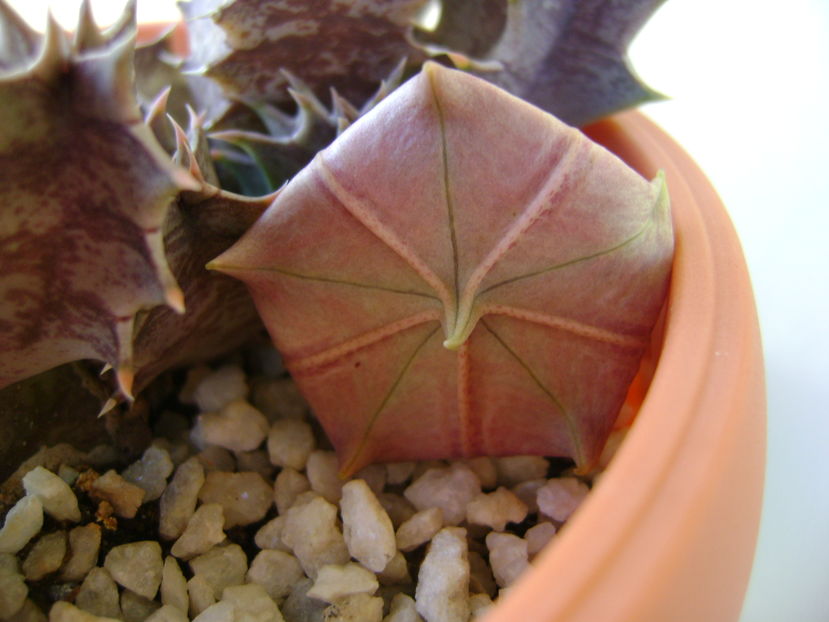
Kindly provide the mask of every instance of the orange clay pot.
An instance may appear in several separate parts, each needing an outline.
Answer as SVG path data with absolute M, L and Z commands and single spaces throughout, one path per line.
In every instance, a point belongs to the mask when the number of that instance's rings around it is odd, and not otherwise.
M 637 112 L 627 112 L 586 128 L 586 132 L 650 179 L 660 168 L 666 172 L 673 210 L 677 244 L 670 292 L 661 329 L 654 339 L 655 367 L 636 418 L 613 460 L 579 510 L 523 576 L 500 600 L 483 622 L 733 622 L 738 620 L 752 564 L 760 516 L 765 454 L 765 392 L 759 331 L 750 281 L 736 234 L 717 194 L 697 166 L 661 129 Z M 648 383 L 646 371 L 637 386 Z

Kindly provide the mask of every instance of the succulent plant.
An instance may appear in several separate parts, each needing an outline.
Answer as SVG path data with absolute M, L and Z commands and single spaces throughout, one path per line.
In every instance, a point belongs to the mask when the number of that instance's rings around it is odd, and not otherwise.
M 300 183 L 320 167 L 318 153 L 333 141 L 382 136 L 382 120 L 390 118 L 403 130 L 408 120 L 373 112 L 401 83 L 418 74 L 427 59 L 460 67 L 576 125 L 659 95 L 641 84 L 628 69 L 624 53 L 631 36 L 661 2 L 653 0 L 442 2 L 438 27 L 428 31 L 417 20 L 432 3 L 421 0 L 347 2 L 283 0 L 194 0 L 179 2 L 191 37 L 188 52 L 177 46 L 173 30 L 136 47 L 135 0 L 129 2 L 119 23 L 101 31 L 84 1 L 74 35 L 66 34 L 51 18 L 43 35 L 32 30 L 0 0 L 0 301 L 0 390 L 0 403 L 25 379 L 77 360 L 103 363 L 108 408 L 122 402 L 124 407 L 168 370 L 212 359 L 234 349 L 262 329 L 261 314 L 269 325 L 270 311 L 257 299 L 258 310 L 241 282 L 205 267 L 253 226 L 290 178 Z M 446 340 L 458 347 L 470 331 L 447 328 Z M 589 464 L 601 442 L 599 435 L 581 461 Z M 636 320 L 636 340 L 642 340 L 647 322 Z M 652 201 L 661 194 L 638 186 Z M 268 325 L 279 343 L 282 328 Z

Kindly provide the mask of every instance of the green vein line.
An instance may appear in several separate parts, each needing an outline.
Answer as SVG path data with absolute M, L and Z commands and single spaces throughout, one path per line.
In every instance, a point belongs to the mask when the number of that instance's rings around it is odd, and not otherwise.
M 499 343 L 516 361 L 527 373 L 538 387 L 552 402 L 561 412 L 563 416 L 576 453 L 575 459 L 578 464 L 583 464 L 584 460 L 582 444 L 574 420 L 557 397 L 545 386 L 541 380 L 527 363 L 505 342 L 501 336 L 497 334 L 487 322 L 482 319 L 479 321 Z
M 429 75 L 430 83 L 434 104 L 436 108 L 438 118 L 441 142 L 441 154 L 443 177 L 444 191 L 447 209 L 451 244 L 453 257 L 454 279 L 454 290 L 456 305 L 459 298 L 459 269 L 458 246 L 453 202 L 450 191 L 450 181 L 448 159 L 448 150 L 443 109 L 437 96 L 437 90 L 431 72 Z
M 341 469 L 341 473 L 349 473 L 353 464 L 363 452 L 368 441 L 369 436 L 379 416 L 386 406 L 402 381 L 408 370 L 421 350 L 437 331 L 440 327 L 438 326 L 433 329 L 414 349 L 405 363 L 403 367 L 379 405 L 370 418 L 356 451 L 346 465 Z
M 612 253 L 625 247 L 631 244 L 646 233 L 655 224 L 655 217 L 652 215 L 635 234 L 612 247 L 598 251 L 595 253 L 574 259 L 529 273 L 510 278 L 490 286 L 483 290 L 477 295 L 481 295 L 503 286 L 525 279 L 568 267 L 578 263 L 587 261 Z
M 279 268 L 271 267 L 259 267 L 253 268 L 225 265 L 217 265 L 216 268 L 223 270 L 246 271 L 273 272 L 297 279 L 344 285 L 367 289 L 378 290 L 393 293 L 410 295 L 422 297 L 434 300 L 439 300 L 438 297 L 431 294 L 410 290 L 399 289 L 390 287 L 362 283 L 328 277 L 301 274 Z M 208 269 L 213 267 L 208 264 Z

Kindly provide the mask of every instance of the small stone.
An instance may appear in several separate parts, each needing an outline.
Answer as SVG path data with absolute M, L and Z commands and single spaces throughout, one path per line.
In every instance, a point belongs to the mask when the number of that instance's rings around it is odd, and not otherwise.
M 268 420 L 260 411 L 243 399 L 237 399 L 227 404 L 217 413 L 206 413 L 199 416 L 199 424 L 201 428 L 201 438 L 208 444 L 220 446 L 235 452 L 254 450 L 261 445 L 268 433 Z
M 80 474 L 78 470 L 69 465 L 65 464 L 61 464 L 58 469 L 57 474 L 67 485 L 71 487 L 75 482 Z
M 67 483 L 57 475 L 41 466 L 37 466 L 23 477 L 23 485 L 28 495 L 32 495 L 38 498 L 41 502 L 44 512 L 59 521 L 79 522 L 81 518 L 77 498 Z
M 494 458 L 498 479 L 498 484 L 502 486 L 511 487 L 528 480 L 546 478 L 549 467 L 548 460 L 540 456 L 511 456 L 507 457 Z
M 122 476 L 125 480 L 145 490 L 144 503 L 155 500 L 161 496 L 167 484 L 167 479 L 173 471 L 174 466 L 169 451 L 151 444 L 145 451 L 140 459 L 132 464 L 123 471 Z
M 395 528 L 399 528 L 402 524 L 413 516 L 417 511 L 410 501 L 400 494 L 392 492 L 383 492 L 377 496 L 379 501 L 388 514 Z
M 541 551 L 554 536 L 557 530 L 553 524 L 545 521 L 537 524 L 527 530 L 524 536 L 528 546 L 528 552 L 531 558 Z
M 293 381 L 287 378 L 276 378 L 259 381 L 254 387 L 251 401 L 272 421 L 285 418 L 293 418 L 300 419 L 305 417 L 308 411 L 308 405 Z
M 470 596 L 469 602 L 471 617 L 473 620 L 478 619 L 487 613 L 493 608 L 494 604 L 490 596 L 484 593 L 477 593 Z
M 422 617 L 418 614 L 414 599 L 408 595 L 403 593 L 398 593 L 392 598 L 388 615 L 383 620 L 383 622 L 424 622 Z
M 468 557 L 470 568 L 470 593 L 484 593 L 493 598 L 497 595 L 498 587 L 493 576 L 490 565 L 478 551 L 470 550 Z
M 189 601 L 189 614 L 192 619 L 197 616 L 216 602 L 216 598 L 214 594 L 214 589 L 203 575 L 195 575 L 187 582 L 187 586 Z
M 234 620 L 249 622 L 283 622 L 283 617 L 276 604 L 261 585 L 254 583 L 245 585 L 231 586 L 224 589 L 222 596 L 222 602 L 230 602 L 234 608 Z
M 212 604 L 206 608 L 193 619 L 193 622 L 226 622 L 235 620 L 235 609 L 232 603 L 223 601 Z
M 306 465 L 306 473 L 312 489 L 331 503 L 338 503 L 342 493 L 343 480 L 339 477 L 337 456 L 332 451 L 316 450 L 309 455 Z
M 224 522 L 224 516 L 222 506 L 216 503 L 207 503 L 200 506 L 191 517 L 185 530 L 172 546 L 170 553 L 180 559 L 187 560 L 210 550 L 213 546 L 222 542 L 226 538 L 223 530 Z
M 274 500 L 279 514 L 284 514 L 293 504 L 300 493 L 310 490 L 310 483 L 305 475 L 290 467 L 284 467 L 277 476 L 274 483 Z
M 420 511 L 415 514 L 398 528 L 396 535 L 397 548 L 404 552 L 408 552 L 426 543 L 444 526 L 442 510 L 438 507 L 432 507 Z
M 146 622 L 190 622 L 186 614 L 178 608 L 171 605 L 163 605 L 153 613 L 146 619 Z
M 116 582 L 140 595 L 150 599 L 154 598 L 158 590 L 161 580 L 163 564 L 160 544 L 155 541 L 139 541 L 114 547 L 108 552 L 103 565 L 110 573 Z
M 528 512 L 533 514 L 538 512 L 537 494 L 538 490 L 546 484 L 547 480 L 543 478 L 539 478 L 519 483 L 512 487 L 511 490 L 528 508 Z
M 320 568 L 313 586 L 307 593 L 307 597 L 316 598 L 331 603 L 350 595 L 361 593 L 374 594 L 379 586 L 378 580 L 372 572 L 361 565 L 353 562 L 349 562 L 342 565 L 325 565 Z
M 431 543 L 419 571 L 415 598 L 417 611 L 428 622 L 467 622 L 469 618 L 469 605 L 468 598 L 470 571 L 468 559 L 468 548 L 465 529 L 457 527 L 445 527 L 436 534 Z
M 350 555 L 373 572 L 381 572 L 397 552 L 394 528 L 388 515 L 364 480 L 355 479 L 348 482 L 343 486 L 340 504 L 343 527 L 343 535 Z
M 177 539 L 184 530 L 196 507 L 199 492 L 205 480 L 204 470 L 197 457 L 192 457 L 177 467 L 173 477 L 160 499 L 159 512 L 160 510 L 159 532 L 162 537 L 169 540 Z
M 410 479 L 415 468 L 416 463 L 413 461 L 405 461 L 407 462 L 387 463 L 385 465 L 387 482 L 392 485 L 396 485 L 405 483 Z
M 443 512 L 444 521 L 446 525 L 457 525 L 466 518 L 466 504 L 481 492 L 481 483 L 476 474 L 466 465 L 459 463 L 454 463 L 450 467 L 429 469 L 404 491 L 404 495 L 419 511 L 432 507 L 440 507 Z
M 216 503 L 222 506 L 225 520 L 224 524 L 225 530 L 240 525 L 246 525 L 261 520 L 273 503 L 273 488 L 258 473 L 252 472 L 231 473 L 214 471 L 207 474 L 203 485 L 198 495 L 203 504 Z
M 250 451 L 238 452 L 234 454 L 236 461 L 238 471 L 253 471 L 258 473 L 265 479 L 271 479 L 275 469 L 271 463 L 266 450 L 262 449 L 258 449 Z
M 411 576 L 409 572 L 408 563 L 402 552 L 396 551 L 394 556 L 385 567 L 382 572 L 377 573 L 377 577 L 381 585 L 398 585 L 411 583 Z
M 360 479 L 364 481 L 375 495 L 382 493 L 386 484 L 386 470 L 382 464 L 371 464 L 358 471 L 351 479 Z
M 507 523 L 519 523 L 526 518 L 528 511 L 527 507 L 516 495 L 506 488 L 500 487 L 490 494 L 482 493 L 478 495 L 468 503 L 466 509 L 467 521 L 471 524 L 485 525 L 496 531 L 503 531 Z
M 23 576 L 17 570 L 16 565 L 16 561 L 12 558 L 13 566 L 11 562 L 0 567 L 0 619 L 5 619 L 11 617 L 20 610 L 23 606 L 28 594 L 28 589 Z
M 193 393 L 193 399 L 202 412 L 216 412 L 234 400 L 246 398 L 248 389 L 244 371 L 238 366 L 228 365 L 222 367 L 200 379 Z
M 17 553 L 26 545 L 33 536 L 40 532 L 43 524 L 43 507 L 41 502 L 36 496 L 26 495 L 19 500 L 7 513 L 4 524 L 0 532 L 0 553 Z
M 277 419 L 271 426 L 268 433 L 267 448 L 271 463 L 281 467 L 288 467 L 298 470 L 304 469 L 311 453 L 315 449 L 316 443 L 312 428 L 306 421 L 299 419 Z
M 116 514 L 124 518 L 134 518 L 146 494 L 142 488 L 128 482 L 115 471 L 111 469 L 92 483 L 90 492 L 92 496 L 99 500 L 105 500 L 113 507 Z
M 23 573 L 27 581 L 37 581 L 60 568 L 66 555 L 67 537 L 66 532 L 61 530 L 41 536 L 30 550 L 22 566 Z
M 120 622 L 119 618 L 99 616 L 87 612 L 66 601 L 57 601 L 52 606 L 49 613 L 49 622 Z
M 382 622 L 383 612 L 383 599 L 379 597 L 374 597 L 368 594 L 361 593 L 345 597 L 330 605 L 324 611 L 323 618 L 324 622 Z
M 197 365 L 187 369 L 187 371 L 184 383 L 178 395 L 179 400 L 183 403 L 196 405 L 194 394 L 199 384 L 214 371 L 206 365 Z
M 223 447 L 216 445 L 208 445 L 201 450 L 197 455 L 199 461 L 204 468 L 205 472 L 220 471 L 231 472 L 236 470 L 236 464 L 234 456 L 230 451 Z M 199 447 L 199 441 L 192 439 L 195 446 Z M 197 424 L 193 429 L 195 430 L 200 429 Z
M 469 467 L 478 477 L 484 490 L 491 490 L 495 488 L 497 484 L 497 471 L 494 460 L 490 457 L 486 456 L 480 456 L 478 457 L 466 459 L 459 461 Z
M 272 599 L 278 603 L 289 595 L 294 584 L 305 576 L 298 560 L 291 554 L 276 550 L 261 550 L 256 556 L 252 562 L 246 576 L 247 581 L 261 585 Z
M 90 570 L 96 565 L 101 542 L 101 527 L 95 522 L 73 528 L 68 534 L 69 550 L 69 556 L 64 564 L 60 574 L 61 580 L 70 582 L 82 580 Z
M 172 555 L 168 555 L 165 559 L 162 571 L 162 578 L 160 587 L 161 601 L 165 606 L 172 606 L 183 613 L 188 611 L 189 607 L 189 600 L 187 588 L 187 582 L 182 572 L 178 562 Z
M 116 584 L 111 575 L 105 568 L 95 567 L 85 577 L 75 598 L 76 605 L 82 610 L 96 616 L 115 618 L 121 617 L 118 589 Z
M 578 479 L 569 477 L 551 479 L 537 491 L 537 500 L 540 512 L 556 521 L 562 522 L 568 519 L 584 499 L 589 491 L 588 487 Z
M 255 544 L 261 549 L 272 549 L 286 552 L 290 552 L 291 548 L 282 541 L 282 534 L 285 524 L 285 515 L 279 515 L 266 523 L 257 531 L 254 537 Z
M 299 581 L 295 584 L 289 595 L 280 608 L 286 620 L 293 622 L 323 622 L 323 613 L 327 606 L 325 602 L 307 597 L 307 592 L 313 584 L 313 580 L 305 578 Z
M 124 590 L 121 595 L 121 606 L 122 616 L 125 622 L 143 622 L 162 606 L 154 601 L 134 593 L 130 590 Z
M 192 559 L 189 563 L 194 575 L 201 575 L 212 588 L 214 597 L 218 600 L 226 587 L 244 583 L 246 573 L 248 569 L 247 558 L 240 545 L 233 543 L 225 546 L 215 547 L 206 553 Z
M 32 600 L 27 598 L 24 602 L 22 607 L 13 615 L 3 619 L 7 622 L 47 622 L 47 617 L 39 607 Z
M 491 532 L 486 537 L 486 544 L 489 551 L 489 561 L 496 581 L 499 587 L 504 588 L 512 584 L 529 565 L 527 542 L 514 534 Z
M 349 561 L 350 556 L 343 537 L 337 524 L 337 507 L 319 496 L 301 505 L 295 504 L 288 510 L 282 536 L 283 542 L 290 547 L 309 577 L 316 578 L 318 568 L 328 564 L 343 564 Z

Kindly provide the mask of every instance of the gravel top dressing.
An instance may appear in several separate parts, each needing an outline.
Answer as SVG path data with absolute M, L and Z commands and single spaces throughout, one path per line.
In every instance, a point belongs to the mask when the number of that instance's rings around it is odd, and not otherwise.
M 336 456 L 289 377 L 284 374 L 246 374 L 240 365 L 191 368 L 175 406 L 151 417 L 155 438 L 137 462 L 118 467 L 114 448 L 103 446 L 85 455 L 65 445 L 43 450 L 19 469 L 6 484 L 21 491 L 0 528 L 0 619 L 17 621 L 177 621 L 396 622 L 462 622 L 478 619 L 526 568 L 563 525 L 588 492 L 592 478 L 574 477 L 570 460 L 525 456 L 370 465 L 345 482 L 339 477 Z

